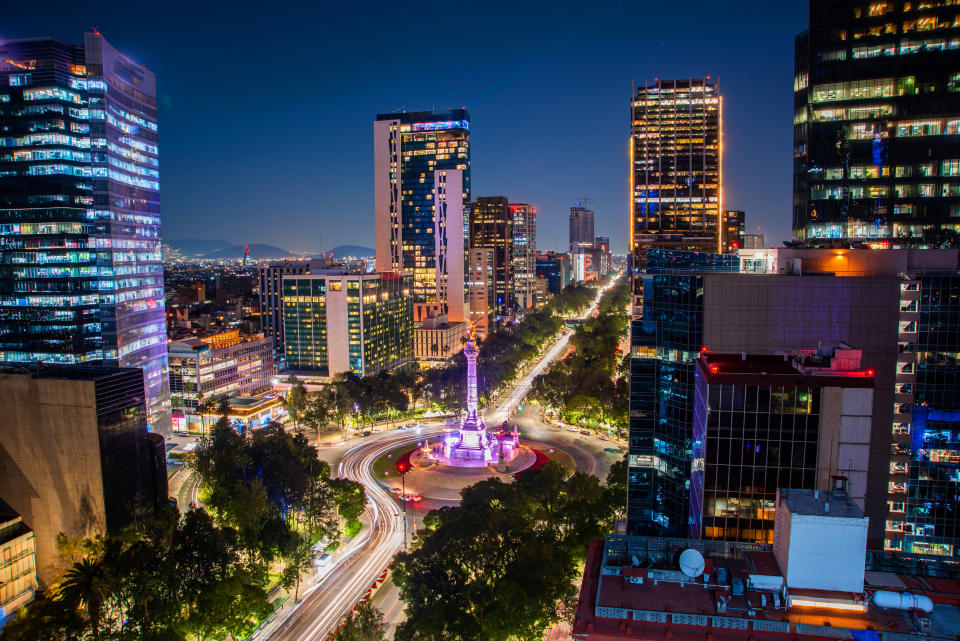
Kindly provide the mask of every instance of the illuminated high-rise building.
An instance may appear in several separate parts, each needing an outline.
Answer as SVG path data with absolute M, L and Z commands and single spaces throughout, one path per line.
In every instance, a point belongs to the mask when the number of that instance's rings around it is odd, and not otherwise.
M 344 371 L 366 376 L 396 369 L 412 361 L 412 303 L 410 294 L 411 276 L 394 273 L 355 274 L 344 271 L 337 273 L 328 270 L 322 273 L 282 275 L 284 338 L 286 365 L 291 370 L 316 371 L 331 378 Z
M 741 210 L 728 210 L 724 212 L 724 218 L 721 233 L 722 253 L 728 254 L 735 252 L 743 247 L 743 240 L 745 229 L 745 212 Z
M 720 229 L 722 217 L 722 101 L 716 81 L 708 77 L 682 80 L 656 80 L 638 87 L 631 103 L 630 175 L 632 199 L 630 210 L 630 250 L 635 264 L 644 265 L 645 250 L 654 247 L 683 250 L 720 251 Z
M 536 287 L 536 207 L 525 203 L 510 204 L 510 210 L 513 217 L 513 263 L 514 297 L 521 309 L 529 309 L 534 307 Z
M 513 313 L 514 292 L 514 277 L 513 264 L 514 250 L 513 214 L 506 197 L 481 197 L 471 206 L 470 217 L 470 248 L 490 248 L 494 250 L 494 299 L 492 305 L 497 317 L 507 316 Z
M 470 192 L 469 114 L 464 108 L 440 112 L 407 112 L 377 115 L 374 128 L 376 271 L 410 273 L 413 277 L 412 295 L 417 319 L 445 314 L 450 322 L 463 322 L 467 319 L 465 270 Z
M 82 47 L 47 38 L 12 40 L 0 46 L 0 362 L 40 361 L 65 364 L 95 361 L 143 370 L 148 425 L 153 430 L 168 434 L 171 428 L 160 226 L 157 105 L 154 73 L 115 50 L 98 32 L 85 34 Z
M 594 233 L 594 212 L 585 208 L 578 202 L 576 206 L 570 208 L 569 229 L 569 251 L 575 254 L 589 251 L 593 248 L 595 240 Z
M 811 247 L 858 240 L 876 247 L 960 247 L 960 22 L 955 2 L 867 1 L 810 0 L 809 29 L 795 39 L 793 175 L 794 179 L 793 238 Z

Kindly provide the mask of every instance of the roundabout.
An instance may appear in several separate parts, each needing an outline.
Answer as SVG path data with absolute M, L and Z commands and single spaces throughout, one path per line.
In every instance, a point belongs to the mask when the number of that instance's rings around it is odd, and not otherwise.
M 464 351 L 467 363 L 466 378 L 466 410 L 461 421 L 449 421 L 443 431 L 436 434 L 431 443 L 431 435 L 426 435 L 415 447 L 397 455 L 394 466 L 401 478 L 389 474 L 390 467 L 381 459 L 374 466 L 388 473 L 377 480 L 395 494 L 402 503 L 414 503 L 418 507 L 429 507 L 459 504 L 463 489 L 482 480 L 494 478 L 504 482 L 512 482 L 515 475 L 527 470 L 539 469 L 552 459 L 549 454 L 534 443 L 521 442 L 518 426 L 505 421 L 498 429 L 488 428 L 478 409 L 477 378 L 476 364 L 477 354 L 472 335 L 468 333 Z M 575 464 L 568 469 L 571 474 L 575 471 Z M 392 452 L 385 455 L 391 459 L 395 458 Z M 554 448 L 545 448 L 554 453 Z

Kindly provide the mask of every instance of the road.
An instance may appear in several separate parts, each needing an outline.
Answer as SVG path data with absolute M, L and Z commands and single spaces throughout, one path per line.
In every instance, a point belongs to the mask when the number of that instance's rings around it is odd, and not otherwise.
M 404 524 L 401 509 L 396 500 L 372 475 L 372 465 L 377 458 L 402 445 L 419 441 L 426 436 L 443 431 L 443 423 L 423 428 L 419 433 L 400 431 L 385 433 L 374 440 L 365 439 L 344 452 L 339 465 L 339 475 L 364 484 L 369 501 L 366 518 L 370 525 L 338 555 L 339 559 L 286 617 L 264 633 L 276 641 L 322 641 L 336 628 L 342 619 L 367 592 L 404 544 Z M 557 340 L 545 350 L 542 359 L 527 368 L 486 414 L 490 425 L 509 417 L 529 391 L 535 377 L 543 373 L 550 364 L 564 353 L 574 330 L 566 328 Z M 518 417 L 528 436 L 545 442 L 564 441 L 563 447 L 573 455 L 578 467 L 598 473 L 596 462 L 605 448 L 602 442 L 588 442 L 580 436 L 545 426 L 535 417 Z M 384 612 L 387 626 L 392 629 L 403 615 L 397 589 L 388 579 L 372 597 L 374 604 Z M 602 294 L 612 285 L 607 285 L 580 318 L 586 318 L 594 312 Z M 321 454 L 334 454 L 321 450 Z

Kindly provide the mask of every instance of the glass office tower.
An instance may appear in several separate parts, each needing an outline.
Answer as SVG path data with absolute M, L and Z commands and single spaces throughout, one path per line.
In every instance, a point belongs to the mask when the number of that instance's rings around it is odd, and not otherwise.
M 708 77 L 688 80 L 656 80 L 638 87 L 631 103 L 630 180 L 631 199 L 630 246 L 636 263 L 643 265 L 643 251 L 653 247 L 720 252 L 720 238 L 722 203 L 722 101 L 716 81 Z
M 513 213 L 506 197 L 479 197 L 471 207 L 470 216 L 470 248 L 489 248 L 494 250 L 494 288 L 495 298 L 492 305 L 498 318 L 512 314 L 514 310 L 514 292 L 515 288 L 514 269 L 514 242 Z
M 535 304 L 536 252 L 536 207 L 525 203 L 511 203 L 509 207 L 512 215 L 513 231 L 513 266 L 514 296 L 517 304 L 521 310 L 533 308 Z
M 811 0 L 809 30 L 797 37 L 795 45 L 794 190 L 793 236 L 811 247 L 837 240 L 865 241 L 881 247 L 922 247 L 959 246 L 960 216 L 960 22 L 955 3 L 894 0 L 870 2 Z
M 631 325 L 631 359 L 627 526 L 630 533 L 662 533 L 673 536 L 685 536 L 687 531 L 693 427 L 695 364 L 703 344 L 704 316 L 703 312 L 704 272 L 739 272 L 739 258 L 733 255 L 651 249 L 646 252 L 647 273 L 634 275 L 635 303 Z
M 960 556 L 957 546 L 960 540 L 960 406 L 960 276 L 955 273 L 906 275 L 900 284 L 899 353 L 897 366 L 887 518 L 885 525 L 885 549 L 910 553 L 954 557 Z
M 378 115 L 374 127 L 376 266 L 378 272 L 408 272 L 412 274 L 414 303 L 432 305 L 437 313 L 448 314 L 450 321 L 459 322 L 466 320 L 465 261 L 469 235 L 470 167 L 469 115 L 465 108 L 439 112 L 406 112 Z
M 155 74 L 116 51 L 99 33 L 86 34 L 83 47 L 70 45 L 48 38 L 17 40 L 0 45 L 0 361 L 73 363 L 99 361 L 143 369 L 150 429 L 168 434 L 170 421 L 160 222 Z

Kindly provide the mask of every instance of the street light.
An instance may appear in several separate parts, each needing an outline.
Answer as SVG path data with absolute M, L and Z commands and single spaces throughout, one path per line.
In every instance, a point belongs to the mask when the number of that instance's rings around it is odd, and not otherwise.
M 407 499 L 405 491 L 405 475 L 409 470 L 409 464 L 402 460 L 397 462 L 396 469 L 400 473 L 402 486 L 401 491 L 401 497 L 403 504 L 403 526 L 404 550 L 407 550 L 407 518 L 406 514 L 407 510 Z

